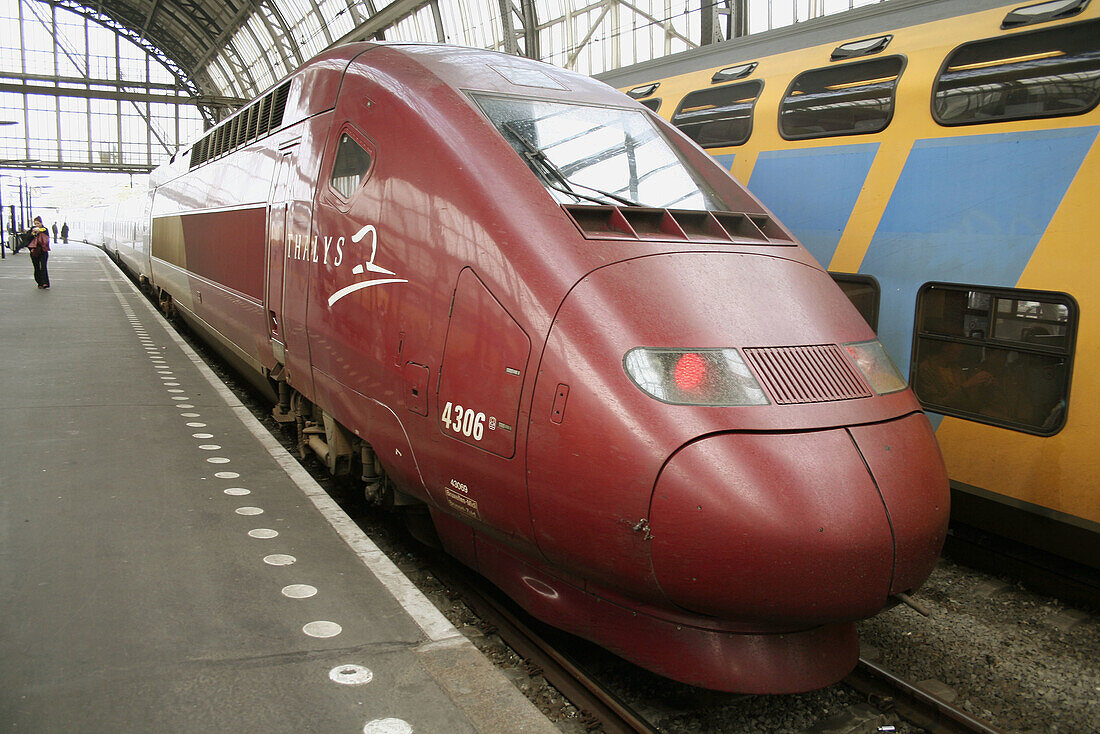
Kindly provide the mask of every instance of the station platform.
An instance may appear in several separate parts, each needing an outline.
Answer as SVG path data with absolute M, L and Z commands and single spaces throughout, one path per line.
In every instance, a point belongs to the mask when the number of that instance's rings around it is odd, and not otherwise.
M 26 251 L 0 262 L 0 544 L 0 729 L 13 732 L 306 732 L 359 733 L 555 732 L 556 728 L 416 589 L 248 412 L 99 249 L 74 243 L 54 246 L 48 262 L 52 289 L 37 290 Z

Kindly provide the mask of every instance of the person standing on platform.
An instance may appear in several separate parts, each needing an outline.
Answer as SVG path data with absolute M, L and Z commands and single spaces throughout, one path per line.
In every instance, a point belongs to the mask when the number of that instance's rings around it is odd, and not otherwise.
M 58 226 L 55 221 L 52 225 L 53 239 L 55 243 L 58 241 Z
M 43 226 L 41 217 L 35 217 L 30 231 L 32 239 L 29 245 L 30 256 L 34 267 L 34 276 L 39 289 L 50 289 L 47 265 L 49 250 L 49 231 Z
M 61 234 L 62 242 L 67 244 L 68 240 L 69 228 L 66 221 L 61 228 Z

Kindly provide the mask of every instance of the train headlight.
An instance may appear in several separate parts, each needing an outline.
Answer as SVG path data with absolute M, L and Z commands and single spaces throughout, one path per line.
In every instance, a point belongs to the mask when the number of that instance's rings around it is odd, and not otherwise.
M 631 350 L 625 356 L 623 362 L 626 373 L 641 390 L 660 401 L 672 404 L 710 406 L 733 406 L 764 405 L 769 403 L 764 391 L 736 349 L 711 349 L 689 350 L 639 347 Z
M 907 387 L 907 382 L 889 357 L 880 341 L 876 339 L 871 341 L 843 344 L 874 391 L 880 395 L 896 392 Z

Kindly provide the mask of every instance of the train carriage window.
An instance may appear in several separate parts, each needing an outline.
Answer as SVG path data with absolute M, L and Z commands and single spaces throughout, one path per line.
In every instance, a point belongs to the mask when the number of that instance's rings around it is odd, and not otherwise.
M 1082 12 L 1088 4 L 1090 0 L 1049 0 L 1051 1 L 1016 8 L 1009 12 L 1002 21 L 1001 28 L 1005 29 L 1046 22 L 1071 17 Z
M 641 99 L 650 96 L 656 92 L 660 85 L 660 82 L 653 83 L 633 88 L 626 92 L 627 95 L 634 99 Z
M 758 80 L 745 82 L 695 91 L 686 95 L 671 118 L 671 122 L 699 145 L 705 148 L 727 147 L 744 144 L 751 136 L 754 108 L 763 88 L 763 82 Z
M 654 112 L 658 112 L 661 106 L 662 101 L 661 98 L 651 98 L 649 99 L 640 100 L 640 104 L 648 108 Z
M 831 276 L 863 317 L 870 327 L 877 332 L 880 295 L 880 287 L 878 281 L 873 277 L 864 275 L 830 272 Z
M 934 83 L 932 105 L 934 119 L 942 125 L 962 125 L 1034 118 L 1082 114 L 1094 108 L 1100 99 L 1100 20 L 1095 20 L 969 43 L 955 49 L 947 58 Z
M 807 71 L 794 78 L 781 103 L 779 113 L 780 134 L 786 139 L 804 139 L 880 132 L 886 128 L 892 118 L 897 84 L 904 68 L 904 57 L 890 56 Z
M 1077 304 L 1070 296 L 1058 293 L 963 286 L 935 283 L 925 285 L 918 296 L 916 332 L 911 382 L 922 404 L 936 412 L 1040 435 L 1054 435 L 1065 423 L 1077 321 Z
M 330 182 L 332 187 L 345 198 L 350 198 L 357 188 L 369 169 L 372 161 L 371 155 L 354 139 L 349 134 L 345 133 L 341 136 L 338 146 Z

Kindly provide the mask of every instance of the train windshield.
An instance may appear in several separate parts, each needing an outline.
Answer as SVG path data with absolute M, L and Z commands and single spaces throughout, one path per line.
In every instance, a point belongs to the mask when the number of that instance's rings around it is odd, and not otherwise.
M 696 172 L 686 164 L 649 118 L 641 111 L 580 105 L 522 98 L 472 95 L 478 105 L 556 199 L 562 203 L 587 203 L 699 210 L 723 210 L 727 208 Z

